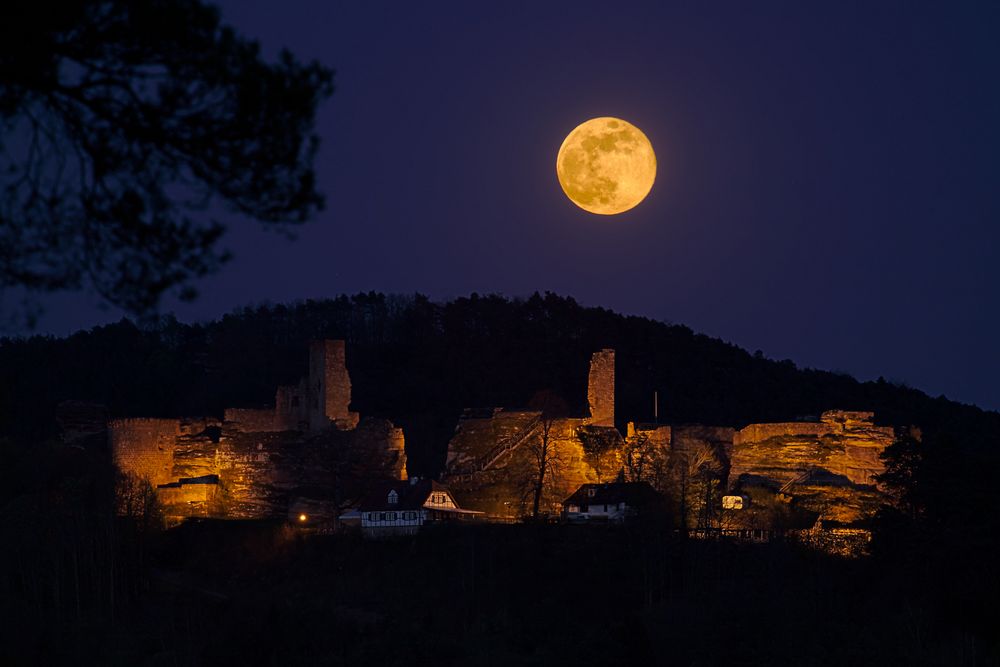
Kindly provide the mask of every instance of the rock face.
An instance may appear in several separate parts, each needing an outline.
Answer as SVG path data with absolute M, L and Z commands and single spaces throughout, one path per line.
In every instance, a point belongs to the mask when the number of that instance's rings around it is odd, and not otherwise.
M 492 416 L 466 416 L 461 419 L 449 446 L 448 462 L 444 480 L 462 507 L 482 511 L 493 517 L 513 518 L 531 513 L 539 474 L 540 461 L 544 460 L 546 468 L 542 481 L 541 512 L 557 512 L 559 503 L 581 484 L 598 480 L 577 433 L 577 429 L 587 423 L 587 419 L 542 419 L 542 412 L 498 410 Z
M 108 435 L 115 462 L 122 471 L 149 481 L 157 490 L 157 495 L 168 521 L 197 515 L 227 518 L 285 517 L 291 504 L 319 496 L 335 496 L 331 501 L 344 503 L 363 492 L 367 480 L 406 479 L 405 439 L 402 430 L 387 420 L 367 419 L 359 422 L 357 413 L 349 413 L 350 383 L 344 363 L 343 341 L 325 341 L 311 346 L 310 376 L 300 382 L 301 392 L 280 388 L 277 396 L 287 399 L 272 410 L 226 409 L 224 419 L 128 419 L 109 422 Z M 313 410 L 306 401 L 292 402 L 294 396 L 314 398 Z
M 570 418 L 546 418 L 540 411 L 495 409 L 489 410 L 467 410 L 461 419 L 449 444 L 444 479 L 462 507 L 485 512 L 494 517 L 512 518 L 532 513 L 536 488 L 541 478 L 540 512 L 558 513 L 561 502 L 583 484 L 599 482 L 609 474 L 613 476 L 620 470 L 621 436 L 614 427 L 614 350 L 605 349 L 593 354 L 590 365 L 588 392 L 590 417 Z M 539 474 L 544 460 L 545 473 Z
M 820 421 L 749 425 L 735 434 L 730 454 L 729 487 L 737 491 L 750 487 L 767 488 L 792 503 L 796 509 L 809 512 L 821 521 L 849 525 L 872 517 L 883 499 L 874 477 L 885 470 L 879 455 L 895 440 L 895 429 L 874 425 L 874 413 L 865 412 L 829 411 L 822 414 Z
M 869 412 L 828 411 L 823 413 L 819 422 L 798 422 L 771 424 L 752 424 L 735 433 L 730 457 L 731 461 L 730 479 L 734 481 L 746 475 L 759 476 L 785 485 L 818 468 L 843 477 L 854 485 L 874 485 L 874 476 L 885 470 L 879 455 L 895 438 L 894 428 L 875 426 L 873 420 L 874 414 Z

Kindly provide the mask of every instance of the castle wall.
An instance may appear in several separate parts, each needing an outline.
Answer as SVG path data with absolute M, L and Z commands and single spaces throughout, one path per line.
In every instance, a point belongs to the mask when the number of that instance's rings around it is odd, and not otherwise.
M 317 341 L 311 344 L 309 375 L 296 385 L 277 387 L 274 409 L 226 408 L 223 419 L 121 419 L 108 424 L 108 438 L 117 464 L 125 471 L 148 479 L 155 487 L 166 517 L 171 521 L 190 516 L 215 516 L 229 518 L 285 517 L 294 498 L 330 494 L 347 500 L 371 479 L 407 479 L 404 431 L 385 419 L 370 419 L 360 423 L 358 414 L 349 410 L 351 385 L 345 364 L 344 341 Z M 66 424 L 84 421 L 80 418 L 65 418 Z
M 588 382 L 588 401 L 590 412 L 590 423 L 597 426 L 606 426 L 613 427 L 615 418 L 615 351 L 611 349 L 603 349 L 592 354 Z
M 115 463 L 123 471 L 149 480 L 154 485 L 170 482 L 173 464 L 174 444 L 180 432 L 179 420 L 173 419 L 131 418 L 111 421 L 108 426 L 109 439 Z
M 358 415 L 350 411 L 349 406 L 351 398 L 351 382 L 346 366 L 345 342 L 341 340 L 324 340 L 310 342 L 310 360 L 308 385 L 309 399 L 309 421 L 311 430 L 321 430 L 333 422 L 338 428 L 345 429 L 354 428 L 358 422 Z
M 230 428 L 245 432 L 268 432 L 288 430 L 282 420 L 278 418 L 277 410 L 271 409 L 226 408 L 224 412 L 224 420 Z
M 277 387 L 275 397 L 275 419 L 280 430 L 302 430 L 308 420 L 306 408 L 307 402 L 306 382 L 303 378 L 298 385 L 285 385 Z

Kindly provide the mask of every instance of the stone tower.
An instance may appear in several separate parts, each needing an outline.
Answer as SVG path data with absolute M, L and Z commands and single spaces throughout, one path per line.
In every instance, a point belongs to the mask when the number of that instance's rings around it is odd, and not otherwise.
M 359 415 L 350 411 L 349 406 L 351 399 L 351 384 L 345 361 L 345 342 L 341 340 L 319 340 L 310 342 L 309 349 L 309 372 L 307 389 L 309 424 L 310 430 L 321 430 L 332 423 L 339 429 L 350 429 L 356 426 Z
M 615 415 L 615 350 L 606 348 L 593 353 L 590 366 L 588 386 L 588 400 L 590 412 L 590 421 L 591 425 L 613 427 Z

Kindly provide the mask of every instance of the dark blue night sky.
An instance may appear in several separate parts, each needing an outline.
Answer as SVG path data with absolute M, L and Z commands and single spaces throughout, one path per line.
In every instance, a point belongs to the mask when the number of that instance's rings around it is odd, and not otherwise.
M 321 111 L 318 171 L 328 208 L 292 242 L 251 224 L 234 220 L 227 239 L 237 258 L 220 274 L 202 281 L 200 301 L 176 308 L 183 320 L 211 319 L 238 305 L 375 290 L 452 297 L 475 291 L 518 296 L 548 290 L 619 311 L 679 323 L 774 357 L 871 379 L 879 376 L 989 408 L 1000 408 L 999 301 L 1000 5 L 954 3 L 566 2 L 497 3 L 223 2 L 223 17 L 273 55 L 282 46 L 336 68 L 336 92 Z M 554 174 L 555 153 L 566 134 L 582 120 L 603 115 L 620 116 L 641 128 L 652 141 L 659 160 L 658 180 L 646 202 L 613 218 L 587 214 L 565 199 Z M 41 330 L 62 333 L 120 317 L 80 296 L 51 298 Z

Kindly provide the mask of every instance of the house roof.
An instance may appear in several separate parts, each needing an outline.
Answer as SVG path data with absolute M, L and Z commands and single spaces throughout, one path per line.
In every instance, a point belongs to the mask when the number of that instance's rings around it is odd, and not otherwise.
M 623 502 L 632 507 L 655 504 L 662 501 L 662 496 L 646 482 L 617 482 L 604 484 L 585 484 L 581 486 L 569 497 L 563 501 L 563 505 L 612 504 Z
M 373 489 L 364 495 L 359 506 L 359 511 L 412 510 L 421 508 L 432 492 L 445 492 L 451 495 L 449 489 L 444 485 L 432 480 L 421 479 L 413 483 L 407 480 L 399 481 L 388 481 L 377 484 Z M 395 490 L 398 496 L 398 501 L 394 504 L 388 504 L 389 492 Z

